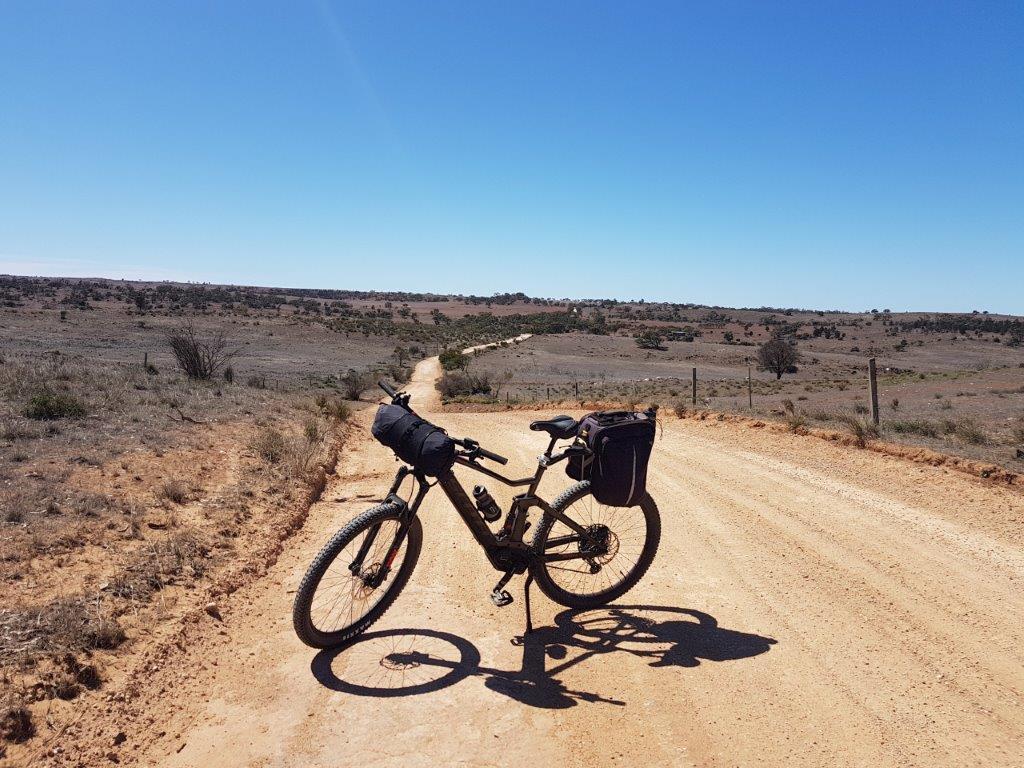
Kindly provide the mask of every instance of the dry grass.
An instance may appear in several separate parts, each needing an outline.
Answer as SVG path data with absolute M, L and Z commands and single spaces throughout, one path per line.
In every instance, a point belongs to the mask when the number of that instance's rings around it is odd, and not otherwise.
M 919 435 L 927 437 L 936 438 L 940 437 L 940 430 L 939 425 L 931 421 L 922 419 L 923 420 L 899 420 L 891 421 L 886 423 L 886 428 L 898 434 L 904 434 Z
M 182 482 L 178 480 L 167 480 L 158 487 L 156 494 L 158 499 L 166 500 L 179 505 L 186 503 L 189 498 L 189 491 L 187 486 Z
M 27 418 L 35 420 L 55 420 L 67 418 L 83 418 L 86 414 L 86 407 L 78 398 L 67 392 L 53 392 L 46 389 L 31 396 L 24 409 L 24 414 Z
M 203 575 L 208 568 L 209 546 L 195 531 L 184 531 L 163 540 L 146 544 L 130 558 L 109 584 L 109 591 L 116 596 L 138 602 L 147 602 L 157 592 L 174 583 L 193 580 Z
M 345 422 L 351 417 L 352 411 L 348 404 L 340 398 L 319 394 L 315 400 L 316 405 L 326 417 L 333 419 L 340 422 Z
M 8 609 L 0 611 L 0 662 L 28 662 L 46 655 L 58 655 L 76 651 L 117 648 L 125 639 L 125 634 L 115 616 L 102 598 L 75 597 L 56 600 L 43 607 L 22 610 Z
M 880 435 L 879 427 L 869 420 L 849 414 L 837 414 L 836 419 L 847 428 L 848 431 L 854 438 L 858 447 L 864 448 L 870 440 L 877 439 Z
M 249 448 L 258 456 L 269 464 L 278 464 L 287 453 L 288 447 L 286 439 L 280 431 L 271 427 L 264 427 L 255 434 L 249 444 Z
M 785 418 L 785 421 L 790 431 L 797 433 L 805 429 L 808 423 L 808 419 L 805 415 L 792 412 L 788 412 Z

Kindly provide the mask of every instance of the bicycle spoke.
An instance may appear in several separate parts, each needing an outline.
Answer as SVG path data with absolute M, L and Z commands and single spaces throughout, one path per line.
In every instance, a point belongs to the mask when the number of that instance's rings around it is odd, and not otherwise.
M 580 596 L 594 595 L 610 590 L 627 579 L 639 562 L 647 539 L 647 521 L 640 507 L 625 508 L 602 505 L 589 494 L 575 502 L 563 511 L 564 515 L 589 531 L 599 533 L 606 530 L 608 539 L 606 552 L 587 557 L 585 548 L 597 539 L 592 536 L 582 538 L 557 518 L 552 524 L 545 547 L 545 554 L 559 554 L 582 553 L 579 560 L 546 561 L 545 567 L 555 584 L 567 591 Z
M 336 632 L 361 620 L 386 596 L 391 578 L 400 569 L 405 557 L 406 543 L 402 544 L 386 578 L 376 588 L 369 582 L 381 568 L 395 540 L 399 527 L 398 520 L 385 520 L 354 537 L 336 557 L 320 580 L 310 606 L 310 616 L 315 627 L 322 632 Z M 361 552 L 362 565 L 354 574 L 349 568 Z

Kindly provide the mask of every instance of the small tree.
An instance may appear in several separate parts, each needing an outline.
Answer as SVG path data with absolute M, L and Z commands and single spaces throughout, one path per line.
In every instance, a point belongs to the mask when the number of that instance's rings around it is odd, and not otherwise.
M 662 334 L 654 330 L 646 330 L 635 336 L 635 341 L 638 347 L 642 349 L 661 350 L 666 349 L 662 345 L 663 338 Z
M 166 336 L 167 343 L 178 364 L 190 379 L 209 380 L 213 378 L 234 358 L 238 355 L 239 350 L 229 348 L 225 333 L 220 330 L 212 332 L 209 336 L 203 337 L 195 328 L 191 320 L 179 327 L 168 332 Z
M 758 349 L 758 361 L 760 369 L 773 372 L 779 380 L 784 373 L 795 372 L 796 363 L 800 361 L 800 354 L 794 345 L 782 339 L 776 338 L 765 343 Z

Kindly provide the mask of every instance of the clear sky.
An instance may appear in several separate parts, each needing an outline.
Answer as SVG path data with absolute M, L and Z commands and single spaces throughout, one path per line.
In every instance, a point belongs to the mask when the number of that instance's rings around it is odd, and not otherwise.
M 476 293 L 518 291 L 550 297 L 618 297 L 738 305 L 1024 312 L 1024 6 L 1019 2 L 613 2 L 334 2 L 330 0 L 185 2 L 0 0 L 0 272 L 176 279 L 270 285 Z

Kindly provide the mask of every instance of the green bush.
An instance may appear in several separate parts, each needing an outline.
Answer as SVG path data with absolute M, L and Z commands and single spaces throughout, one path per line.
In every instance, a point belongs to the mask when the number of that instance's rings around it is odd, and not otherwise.
M 443 350 L 439 355 L 439 360 L 444 370 L 449 371 L 464 369 L 468 366 L 470 360 L 462 351 L 453 348 Z
M 24 415 L 29 418 L 37 420 L 54 420 L 64 418 L 80 418 L 86 415 L 86 409 L 83 403 L 72 395 L 65 393 L 57 393 L 49 391 L 43 391 L 32 396 L 25 407 Z

